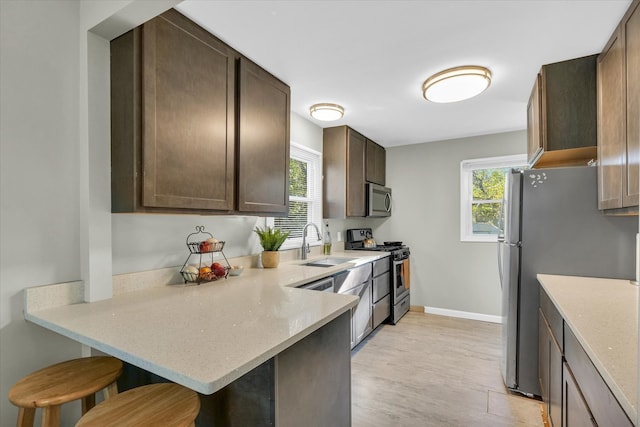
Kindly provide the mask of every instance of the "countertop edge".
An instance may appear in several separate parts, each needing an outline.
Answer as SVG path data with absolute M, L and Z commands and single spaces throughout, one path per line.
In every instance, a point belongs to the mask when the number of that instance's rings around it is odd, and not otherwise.
M 357 305 L 359 297 L 348 295 L 341 296 L 350 300 L 333 312 L 263 353 L 259 356 L 217 379 L 207 383 L 198 382 L 185 375 L 181 375 L 171 370 L 149 362 L 123 350 L 57 325 L 34 313 L 24 311 L 24 316 L 26 320 L 73 340 L 115 357 L 167 379 L 185 386 L 205 395 L 213 394 L 271 358 L 303 339 L 315 331 L 323 327 Z

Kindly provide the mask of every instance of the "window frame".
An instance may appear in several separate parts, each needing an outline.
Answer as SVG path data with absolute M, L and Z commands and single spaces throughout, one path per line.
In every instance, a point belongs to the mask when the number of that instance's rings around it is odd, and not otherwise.
M 311 208 L 306 222 L 313 222 L 322 231 L 322 167 L 322 153 L 301 144 L 291 141 L 290 144 L 290 159 L 295 159 L 309 164 L 307 179 L 307 193 L 308 197 L 302 197 L 289 195 L 289 202 L 293 201 L 306 202 L 311 203 Z M 302 237 L 288 238 L 279 249 L 284 250 L 298 248 L 302 247 Z M 310 231 L 308 242 L 311 246 L 321 246 L 322 240 L 313 239 L 313 235 Z M 268 217 L 265 225 L 273 227 L 275 223 L 275 217 Z
M 493 157 L 464 160 L 460 162 L 460 242 L 497 242 L 498 234 L 473 234 L 472 214 L 473 196 L 473 186 L 472 179 L 474 171 L 483 169 L 516 168 L 527 166 L 527 154 L 518 154 Z M 502 200 L 497 201 L 486 201 L 489 202 L 502 202 Z

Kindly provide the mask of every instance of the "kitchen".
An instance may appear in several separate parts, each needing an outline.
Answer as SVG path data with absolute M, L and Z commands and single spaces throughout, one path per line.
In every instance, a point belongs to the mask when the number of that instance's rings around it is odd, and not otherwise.
M 101 159 L 108 158 L 108 139 L 102 139 L 103 144 L 78 147 L 78 138 L 85 142 L 92 131 L 91 138 L 103 138 L 101 130 L 88 126 L 93 115 L 108 114 L 108 104 L 96 103 L 86 107 L 87 73 L 97 71 L 81 65 L 80 70 L 61 63 L 87 63 L 85 57 L 77 58 L 78 52 L 72 46 L 61 52 L 65 61 L 47 61 L 48 71 L 62 80 L 65 93 L 52 92 L 55 102 L 43 105 L 44 111 L 29 111 L 29 117 L 36 117 L 49 135 L 59 134 L 54 149 L 27 144 L 5 147 L 8 140 L 23 141 L 19 134 L 6 134 L 3 127 L 3 247 L 2 288 L 3 296 L 2 365 L 3 395 L 13 381 L 4 374 L 13 371 L 13 380 L 29 371 L 56 361 L 77 356 L 80 350 L 78 345 L 22 321 L 20 290 L 33 286 L 87 277 L 91 282 L 89 301 L 109 297 L 110 286 L 105 286 L 105 278 L 119 273 L 152 269 L 183 262 L 185 232 L 201 221 L 200 217 L 173 218 L 168 216 L 126 215 L 113 217 L 100 206 L 106 202 L 96 196 L 109 193 L 109 183 L 93 174 L 105 166 Z M 467 313 L 498 314 L 500 297 L 494 260 L 494 248 L 465 244 L 451 239 L 446 227 L 432 227 L 421 239 L 437 241 L 437 245 L 421 245 L 395 222 L 409 221 L 416 225 L 423 224 L 422 213 L 410 208 L 415 196 L 410 192 L 425 191 L 433 201 L 444 203 L 443 215 L 436 212 L 427 221 L 437 224 L 457 223 L 457 216 L 445 213 L 459 211 L 457 189 L 446 194 L 447 190 L 423 174 L 417 181 L 426 186 L 418 189 L 401 174 L 392 172 L 410 168 L 418 173 L 447 163 L 445 181 L 457 182 L 459 162 L 466 159 L 518 153 L 523 152 L 526 138 L 523 130 L 420 145 L 413 152 L 408 146 L 389 151 L 388 181 L 395 193 L 394 221 L 373 220 L 376 236 L 404 239 L 411 246 L 413 259 L 421 259 L 425 269 L 414 271 L 412 298 L 420 304 Z M 233 216 L 205 218 L 205 225 L 228 241 L 251 242 L 253 228 L 258 220 L 254 217 Z M 321 129 L 299 115 L 292 115 L 291 140 L 299 142 L 315 141 L 317 151 L 321 138 Z M 68 9 L 57 11 L 62 22 L 75 22 L 75 13 L 82 13 L 82 31 L 93 27 L 110 14 L 93 16 L 91 8 L 78 10 L 67 4 Z M 42 66 L 28 52 L 38 52 L 38 45 L 29 45 L 18 57 L 35 75 L 30 77 L 38 83 L 43 77 L 35 71 Z M 478 269 L 447 269 L 450 253 L 478 264 Z M 3 106 L 3 119 L 8 123 L 25 123 L 25 110 L 7 109 Z M 329 221 L 333 232 L 366 225 L 356 219 Z M 12 195 L 7 177 L 24 176 L 23 186 L 14 186 L 22 192 L 5 200 L 5 194 Z M 422 288 L 415 283 L 431 281 L 453 283 L 449 288 Z M 17 159 L 39 159 L 46 157 L 47 165 L 40 165 L 34 170 Z M 93 34 L 80 41 L 81 45 L 104 49 Z M 60 45 L 77 36 L 70 23 L 66 33 L 61 33 Z M 471 285 L 481 277 L 489 284 L 483 292 L 477 292 Z M 17 94 L 7 98 L 13 88 L 3 79 L 3 99 L 20 99 Z M 160 13 L 169 6 L 157 5 L 140 23 Z M 41 22 L 37 20 L 29 21 L 33 31 L 51 24 L 48 20 Z M 26 6 L 23 12 L 11 10 L 26 19 L 30 8 L 37 8 L 37 3 Z M 135 15 L 135 2 L 117 16 Z M 230 256 L 246 255 L 245 248 L 231 248 Z M 603 32 L 602 45 L 615 26 L 612 19 L 611 27 Z M 4 400 L 2 414 L 15 410 Z M 61 117 L 49 115 L 58 109 L 62 101 Z M 37 207 L 28 213 L 18 205 Z M 64 226 L 51 219 L 65 217 Z M 471 292 L 475 298 L 455 298 Z M 31 94 L 40 100 L 46 92 Z M 21 165 L 22 169 L 14 169 L 9 162 Z M 618 19 L 628 4 L 621 5 Z M 14 42 L 3 37 L 3 45 Z M 26 177 L 23 169 L 30 169 L 31 173 Z M 67 111 L 81 111 L 76 116 Z M 35 9 L 32 13 L 44 20 Z M 43 357 L 44 348 L 51 352 Z M 89 67 L 99 64 L 91 60 Z M 49 91 L 62 90 L 49 87 Z

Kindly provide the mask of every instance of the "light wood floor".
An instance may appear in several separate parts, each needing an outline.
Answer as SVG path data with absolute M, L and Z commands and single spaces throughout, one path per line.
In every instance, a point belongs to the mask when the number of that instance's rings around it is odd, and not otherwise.
M 503 384 L 500 372 L 500 325 L 484 322 L 411 312 L 396 325 L 382 325 L 352 352 L 352 427 L 480 426 L 505 427 L 543 426 L 539 401 L 508 393 Z

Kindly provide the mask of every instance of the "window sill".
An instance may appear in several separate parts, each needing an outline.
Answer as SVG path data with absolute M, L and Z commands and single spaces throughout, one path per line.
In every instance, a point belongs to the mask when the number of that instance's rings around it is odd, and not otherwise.
M 487 235 L 485 236 L 475 235 L 473 236 L 462 236 L 460 240 L 461 242 L 474 243 L 496 243 L 497 241 L 497 236 L 495 235 Z

